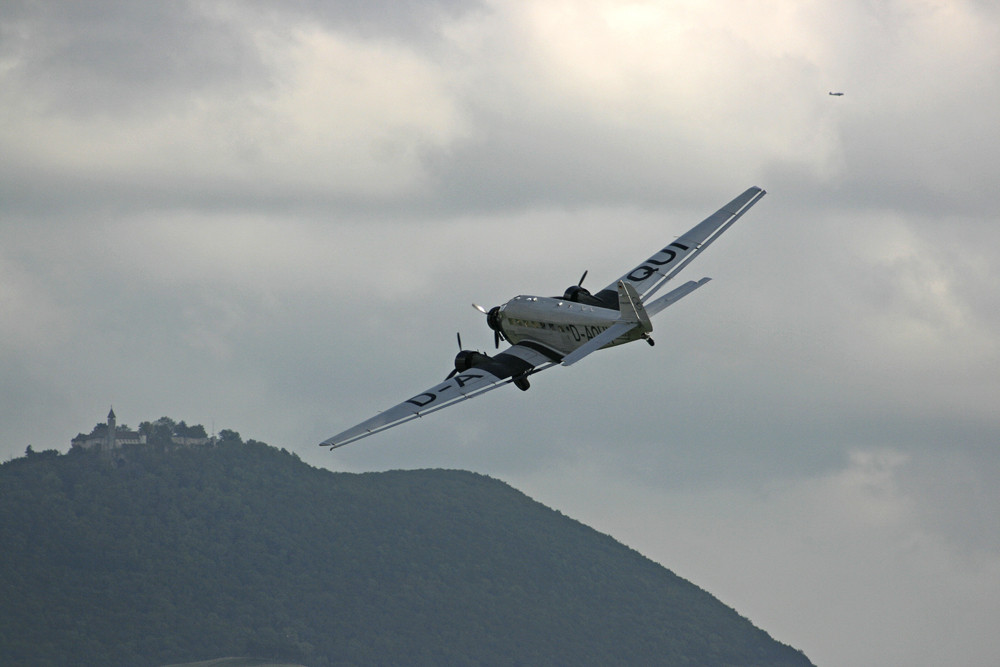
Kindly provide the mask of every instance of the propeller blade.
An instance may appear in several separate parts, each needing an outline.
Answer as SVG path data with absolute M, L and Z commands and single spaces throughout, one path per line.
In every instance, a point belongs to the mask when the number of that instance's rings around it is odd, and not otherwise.
M 463 349 L 461 339 L 460 332 L 456 332 L 458 347 L 460 351 Z
M 457 368 L 453 370 L 446 376 L 446 380 L 450 379 L 454 376 L 459 372 Z
M 495 346 L 499 350 L 499 346 L 501 335 L 499 330 L 495 330 L 494 332 Z
M 475 309 L 484 314 L 488 314 L 488 313 L 487 309 L 477 304 L 473 303 L 472 305 Z
M 577 285 L 578 286 L 582 286 L 582 284 L 586 277 L 588 273 L 588 270 L 585 270 L 582 275 Z

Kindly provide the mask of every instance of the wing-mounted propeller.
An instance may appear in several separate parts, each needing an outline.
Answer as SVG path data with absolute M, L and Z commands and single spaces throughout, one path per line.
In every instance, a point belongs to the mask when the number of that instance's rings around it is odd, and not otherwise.
M 457 374 L 468 370 L 478 364 L 484 363 L 489 361 L 491 357 L 483 353 L 476 351 L 463 349 L 460 333 L 456 333 L 459 350 L 454 362 L 455 368 L 447 375 L 446 379 L 450 379 Z
M 487 316 L 487 324 L 494 332 L 494 340 L 495 346 L 498 350 L 501 341 L 507 341 L 506 337 L 503 332 L 499 317 L 500 307 L 496 306 L 488 310 L 477 304 L 471 304 L 475 309 Z

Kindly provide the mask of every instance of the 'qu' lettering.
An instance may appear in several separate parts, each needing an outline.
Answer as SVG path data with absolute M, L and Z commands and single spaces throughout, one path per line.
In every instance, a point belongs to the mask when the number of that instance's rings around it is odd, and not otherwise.
M 632 271 L 626 278 L 633 282 L 641 282 L 647 279 L 655 273 L 656 269 L 647 265 L 654 264 L 658 266 L 663 266 L 673 261 L 676 257 L 677 253 L 669 248 L 674 247 L 684 251 L 688 250 L 689 246 L 674 242 L 649 259 L 646 264 L 641 265 Z M 662 254 L 667 254 L 666 258 L 662 260 L 656 258 Z

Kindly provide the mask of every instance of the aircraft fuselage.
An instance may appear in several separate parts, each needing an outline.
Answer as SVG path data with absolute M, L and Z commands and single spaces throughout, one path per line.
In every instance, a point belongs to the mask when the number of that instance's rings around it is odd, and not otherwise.
M 578 303 L 559 298 L 520 295 L 501 306 L 498 315 L 502 333 L 513 344 L 528 341 L 539 343 L 563 355 L 568 354 L 606 330 L 620 318 L 619 310 Z M 626 343 L 642 338 L 644 333 L 636 329 L 616 339 L 604 347 Z

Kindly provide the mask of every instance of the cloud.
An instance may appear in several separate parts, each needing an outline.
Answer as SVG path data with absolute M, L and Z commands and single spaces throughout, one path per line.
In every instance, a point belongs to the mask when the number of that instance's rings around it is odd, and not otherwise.
M 91 41 L 67 31 L 82 43 L 51 54 L 33 54 L 27 46 L 8 61 L 4 101 L 11 119 L 0 139 L 17 171 L 10 170 L 11 193 L 17 200 L 34 195 L 38 206 L 52 194 L 24 188 L 24 179 L 48 178 L 57 187 L 128 198 L 134 206 L 152 201 L 161 205 L 219 200 L 245 209 L 247 199 L 377 198 L 411 195 L 424 184 L 423 154 L 445 148 L 464 134 L 462 115 L 449 95 L 447 76 L 427 58 L 399 43 L 362 40 L 289 18 L 264 24 L 247 22 L 247 16 L 226 12 L 211 16 L 210 25 L 221 24 L 226 35 L 235 35 L 251 71 L 246 77 L 220 65 L 224 80 L 192 80 L 183 73 L 193 62 L 219 62 L 219 53 L 202 54 L 198 31 L 191 37 L 196 47 L 180 53 L 182 88 L 165 76 L 173 57 L 156 40 L 141 47 L 104 42 L 102 28 L 112 35 L 121 35 L 99 17 L 87 17 L 83 25 L 93 27 Z M 123 52 L 137 49 L 148 58 L 148 79 L 130 70 L 102 67 L 104 57 L 143 69 Z M 132 40 L 159 17 L 126 15 L 122 20 Z M 54 95 L 78 96 L 62 80 L 85 89 L 83 105 Z M 200 28 L 205 28 L 205 16 L 184 16 Z M 23 30 L 30 36 L 44 29 L 34 25 Z
M 999 14 L 991 4 L 970 2 L 704 3 L 535 2 L 333 3 L 301 1 L 280 4 L 216 2 L 160 5 L 6 3 L 0 13 L 0 359 L 4 456 L 59 444 L 114 409 L 128 423 L 165 415 L 285 446 L 314 464 L 349 470 L 425 467 L 469 468 L 504 478 L 572 516 L 597 525 L 707 588 L 819 662 L 937 664 L 945 654 L 989 663 L 987 619 L 995 617 L 997 506 L 989 492 L 996 468 L 1000 254 L 994 200 Z M 492 349 L 492 334 L 469 304 L 496 305 L 519 293 L 558 294 L 588 269 L 587 286 L 597 290 L 753 183 L 770 194 L 687 271 L 714 281 L 655 320 L 656 347 L 624 346 L 535 377 L 531 392 L 501 391 L 331 453 L 314 443 L 428 387 L 451 369 L 457 330 L 468 348 Z

